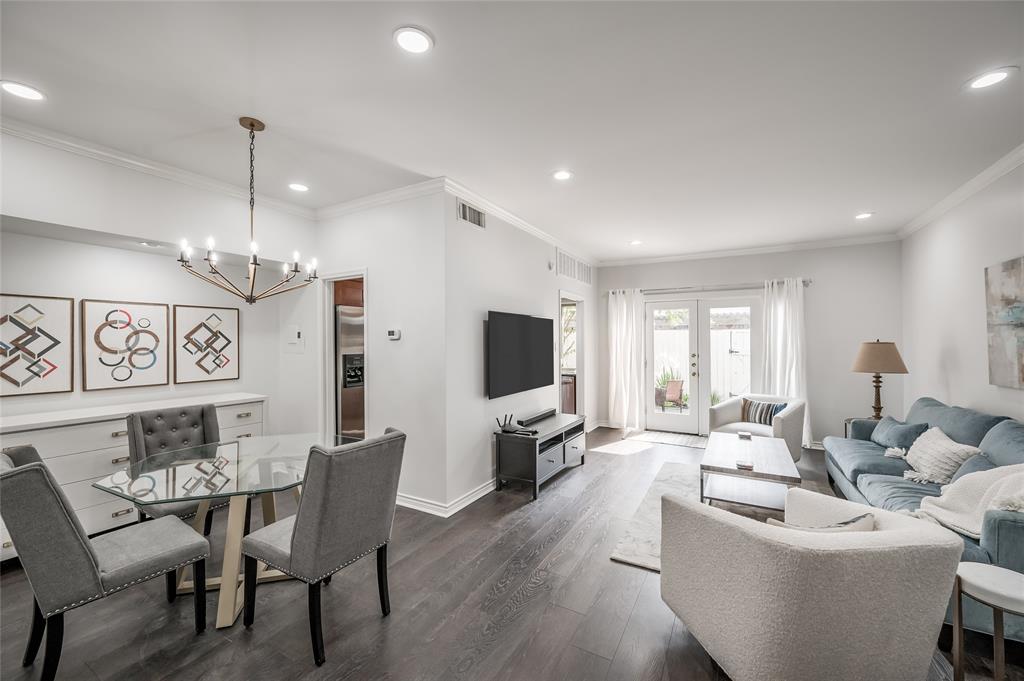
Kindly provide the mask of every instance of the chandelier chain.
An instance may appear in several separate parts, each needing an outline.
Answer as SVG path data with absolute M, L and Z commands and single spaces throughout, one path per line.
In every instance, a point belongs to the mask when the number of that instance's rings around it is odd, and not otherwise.
M 250 181 L 249 185 L 250 199 L 250 241 L 254 241 L 254 207 L 255 203 L 254 192 L 254 160 L 255 138 L 255 127 L 250 127 L 249 135 L 250 139 L 249 151 L 250 161 L 249 169 L 250 171 Z

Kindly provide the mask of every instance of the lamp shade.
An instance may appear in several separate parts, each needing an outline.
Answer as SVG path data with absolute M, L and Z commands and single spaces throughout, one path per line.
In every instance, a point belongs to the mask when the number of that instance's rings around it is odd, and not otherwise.
M 853 364 L 852 371 L 857 373 L 900 374 L 909 373 L 894 342 L 871 341 L 862 342 Z

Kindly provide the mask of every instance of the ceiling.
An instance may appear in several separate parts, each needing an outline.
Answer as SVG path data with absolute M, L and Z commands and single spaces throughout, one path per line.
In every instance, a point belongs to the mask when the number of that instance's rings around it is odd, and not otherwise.
M 833 3 L 567 3 L 9 2 L 2 2 L 1 77 L 34 85 L 48 96 L 42 103 L 2 95 L 4 116 L 239 185 L 248 185 L 247 144 L 237 116 L 256 115 L 268 124 L 257 140 L 257 191 L 267 196 L 315 209 L 437 176 L 449 176 L 597 261 L 674 255 L 893 233 L 1024 141 L 1024 80 L 1020 73 L 989 90 L 965 91 L 964 81 L 991 68 L 1024 62 L 1024 3 L 983 2 Z M 424 55 L 405 54 L 392 43 L 392 30 L 406 23 L 426 27 L 436 39 L 435 49 Z M 556 183 L 550 172 L 565 166 L 576 172 L 571 182 Z M 306 195 L 290 191 L 289 181 L 310 185 Z M 853 220 L 861 211 L 875 211 L 870 220 Z

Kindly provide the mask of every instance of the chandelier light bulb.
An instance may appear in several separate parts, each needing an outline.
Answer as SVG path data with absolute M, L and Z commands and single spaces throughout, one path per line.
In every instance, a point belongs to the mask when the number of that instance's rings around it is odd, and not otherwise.
M 300 254 L 297 250 L 293 252 L 293 257 L 292 261 L 296 263 L 298 262 L 300 258 Z
M 259 249 L 259 245 L 256 241 L 252 241 L 250 244 L 250 249 L 252 254 L 254 255 L 258 253 Z
M 316 258 L 313 258 L 311 262 L 311 266 L 313 270 L 317 270 L 318 262 Z
M 287 275 L 289 271 L 289 267 L 288 263 L 284 263 L 283 262 L 282 267 L 283 272 Z
M 190 246 L 186 246 L 185 250 L 184 248 L 185 254 L 187 259 L 191 259 L 193 252 L 193 248 Z
M 181 239 L 180 242 L 180 249 L 183 251 L 187 249 L 188 247 L 188 243 L 187 239 Z
M 207 250 L 211 250 L 212 251 L 215 246 L 215 242 L 213 237 L 209 236 L 206 240 L 206 242 Z
M 218 259 L 218 258 L 217 254 L 211 251 L 209 254 L 208 258 L 211 263 L 216 263 Z
M 312 267 L 311 263 L 306 263 L 305 265 L 305 269 L 307 273 L 310 273 L 312 271 Z

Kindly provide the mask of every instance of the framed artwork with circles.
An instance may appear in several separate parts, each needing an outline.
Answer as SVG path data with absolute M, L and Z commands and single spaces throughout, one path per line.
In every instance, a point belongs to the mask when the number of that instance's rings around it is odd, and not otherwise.
M 167 385 L 170 377 L 169 344 L 169 306 L 164 304 L 98 300 L 81 300 L 82 384 L 85 391 L 135 387 Z

